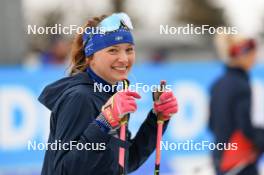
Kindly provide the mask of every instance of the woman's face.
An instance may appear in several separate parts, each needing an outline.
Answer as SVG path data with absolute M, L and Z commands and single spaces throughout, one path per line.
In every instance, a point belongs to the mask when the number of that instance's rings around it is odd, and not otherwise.
M 135 61 L 135 50 L 134 45 L 126 43 L 121 43 L 123 44 L 119 44 L 112 46 L 108 47 L 99 51 L 95 53 L 90 61 L 90 66 L 93 71 L 99 76 L 111 84 L 115 84 L 118 81 L 120 81 L 127 78 L 129 72 L 131 68 Z
M 241 63 L 244 69 L 248 71 L 249 70 L 252 68 L 256 60 L 257 52 L 255 48 L 254 50 L 252 50 L 245 55 L 243 59 L 242 57 L 242 63 Z

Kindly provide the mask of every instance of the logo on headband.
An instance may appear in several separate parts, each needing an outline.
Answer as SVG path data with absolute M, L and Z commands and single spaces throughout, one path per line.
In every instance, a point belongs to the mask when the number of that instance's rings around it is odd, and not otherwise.
M 115 39 L 115 41 L 118 41 L 123 40 L 123 36 L 116 36 Z
M 85 52 L 88 52 L 86 53 L 91 52 L 93 51 L 93 43 L 90 44 L 85 47 Z

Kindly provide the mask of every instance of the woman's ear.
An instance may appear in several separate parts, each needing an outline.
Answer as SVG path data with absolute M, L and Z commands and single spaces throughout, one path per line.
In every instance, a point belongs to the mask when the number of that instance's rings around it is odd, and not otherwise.
M 85 64 L 87 68 L 90 64 L 90 60 L 89 57 L 86 57 L 85 60 Z
M 89 66 L 93 65 L 94 64 L 94 60 L 93 55 L 89 57 L 86 57 L 86 65 Z
M 90 56 L 86 58 L 89 60 L 93 60 L 93 55 Z

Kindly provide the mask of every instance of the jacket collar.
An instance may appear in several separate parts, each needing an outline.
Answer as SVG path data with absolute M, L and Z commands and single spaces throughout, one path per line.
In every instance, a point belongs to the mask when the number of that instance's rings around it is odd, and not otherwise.
M 236 74 L 248 80 L 249 79 L 249 75 L 248 72 L 241 68 L 236 67 L 232 67 L 228 66 L 226 67 L 227 73 Z

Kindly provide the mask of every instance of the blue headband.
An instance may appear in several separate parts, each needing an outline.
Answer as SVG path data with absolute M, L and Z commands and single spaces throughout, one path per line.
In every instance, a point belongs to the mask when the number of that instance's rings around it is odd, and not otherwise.
M 134 44 L 133 36 L 129 30 L 121 26 L 119 29 L 111 32 L 107 32 L 103 34 L 89 34 L 92 33 L 88 31 L 83 34 L 83 36 L 85 56 L 88 57 L 95 53 L 96 52 L 103 49 L 117 44 L 126 43 Z

